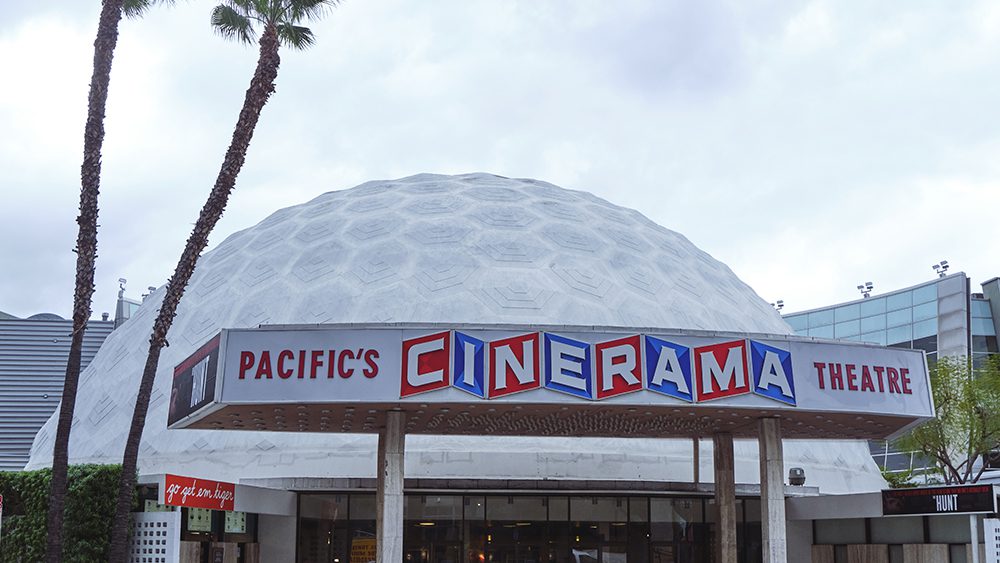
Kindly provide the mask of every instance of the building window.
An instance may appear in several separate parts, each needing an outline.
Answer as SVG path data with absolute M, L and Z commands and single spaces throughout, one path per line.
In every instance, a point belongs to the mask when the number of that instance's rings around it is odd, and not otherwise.
M 909 291 L 887 296 L 886 301 L 887 311 L 892 311 L 912 307 L 912 293 Z
M 839 323 L 844 321 L 855 320 L 860 317 L 860 307 L 858 303 L 850 305 L 839 307 L 834 310 L 835 316 L 835 322 Z
M 995 336 L 996 334 L 995 328 L 991 319 L 987 318 L 971 318 L 971 331 L 973 335 L 978 335 Z
M 808 314 L 808 323 L 809 327 L 815 327 L 834 324 L 834 311 L 829 309 L 825 310 L 815 311 Z
M 873 299 L 867 299 L 860 304 L 860 316 L 865 317 L 886 313 L 886 298 L 875 298 Z
M 912 311 L 909 307 L 904 309 L 890 312 L 887 315 L 887 326 L 891 328 L 897 326 L 908 325 L 912 323 Z
M 850 321 L 839 323 L 835 325 L 835 338 L 846 338 L 858 336 L 860 333 L 860 322 L 857 320 Z
M 831 325 L 810 328 L 808 332 L 808 336 L 812 337 L 821 338 L 834 338 L 834 327 Z
M 933 318 L 936 318 L 938 314 L 937 305 L 936 301 L 919 305 L 913 307 L 913 321 L 915 322 Z
M 788 325 L 797 333 L 802 334 L 808 329 L 808 315 L 790 315 L 783 318 Z
M 931 284 L 912 290 L 913 300 L 914 305 L 918 304 L 932 302 L 936 302 L 938 293 L 936 284 Z

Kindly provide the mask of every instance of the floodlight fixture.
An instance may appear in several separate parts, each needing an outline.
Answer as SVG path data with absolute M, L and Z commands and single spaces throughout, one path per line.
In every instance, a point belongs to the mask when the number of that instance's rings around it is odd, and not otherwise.
M 943 278 L 947 275 L 946 273 L 949 268 L 948 260 L 943 260 L 938 263 L 933 265 L 932 267 L 939 277 Z
M 864 298 L 869 298 L 871 293 L 873 289 L 873 282 L 869 281 L 857 286 L 857 288 L 862 294 Z

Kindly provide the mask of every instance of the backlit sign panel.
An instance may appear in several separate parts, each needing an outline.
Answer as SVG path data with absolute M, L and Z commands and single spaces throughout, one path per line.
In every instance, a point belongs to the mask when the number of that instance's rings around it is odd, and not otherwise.
M 208 362 L 210 376 L 218 379 L 215 388 L 207 378 L 203 394 L 216 405 L 296 403 L 301 404 L 342 403 L 483 403 L 540 405 L 605 404 L 611 405 L 758 408 L 927 418 L 933 414 L 924 356 L 918 351 L 790 337 L 723 334 L 718 336 L 666 331 L 633 333 L 623 330 L 595 330 L 584 327 L 552 329 L 500 326 L 489 328 L 289 328 L 224 330 L 219 338 L 220 347 L 209 344 L 177 368 L 188 378 L 191 366 L 207 357 L 218 356 L 218 366 Z
M 234 509 L 235 493 L 235 485 L 231 483 L 170 474 L 166 474 L 159 495 L 162 499 L 161 504 L 165 505 L 216 510 L 225 510 L 230 511 Z
M 959 514 L 976 513 L 996 513 L 996 495 L 993 485 L 980 485 L 961 485 L 938 487 L 882 490 L 883 515 L 889 516 L 896 515 Z

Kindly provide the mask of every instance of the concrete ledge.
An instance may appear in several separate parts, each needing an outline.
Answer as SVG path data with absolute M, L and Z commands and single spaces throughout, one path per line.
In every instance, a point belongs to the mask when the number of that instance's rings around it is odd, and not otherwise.
M 573 492 L 600 493 L 692 494 L 699 496 L 710 496 L 714 494 L 714 484 L 708 483 L 630 481 L 532 479 L 528 480 L 486 479 L 432 479 L 414 478 L 404 480 L 404 487 L 407 492 L 427 491 L 460 493 L 465 492 L 542 492 L 565 493 Z M 375 478 L 267 478 L 240 480 L 243 484 L 302 492 L 340 491 L 345 492 L 374 492 L 376 485 Z M 818 487 L 786 486 L 784 490 L 785 497 L 810 497 L 819 495 Z M 737 496 L 757 497 L 760 493 L 760 486 L 756 484 L 736 484 Z

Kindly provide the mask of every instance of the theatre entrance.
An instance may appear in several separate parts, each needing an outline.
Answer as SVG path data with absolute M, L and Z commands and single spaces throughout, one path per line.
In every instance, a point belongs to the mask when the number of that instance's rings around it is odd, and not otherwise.
M 354 524 L 300 522 L 300 529 L 332 527 L 302 553 L 327 550 L 337 563 L 368 563 L 374 539 L 374 558 L 381 563 L 454 561 L 458 543 L 462 559 L 474 563 L 493 561 L 573 563 L 670 563 L 687 559 L 725 563 L 750 561 L 751 544 L 767 563 L 787 563 L 783 439 L 886 439 L 934 416 L 924 352 L 786 336 L 657 329 L 640 333 L 635 329 L 587 327 L 403 325 L 282 326 L 225 330 L 174 369 L 174 404 L 191 406 L 170 411 L 168 428 L 377 434 L 373 490 L 379 509 L 365 516 L 370 537 L 355 536 Z M 579 488 L 540 493 L 546 480 L 543 466 L 521 472 L 529 481 L 510 488 L 504 481 L 480 495 L 469 489 L 469 477 L 480 472 L 478 451 L 468 457 L 474 463 L 440 469 L 460 484 L 423 491 L 406 489 L 406 436 L 447 436 L 686 439 L 712 439 L 712 479 L 699 479 L 698 442 L 692 442 L 691 484 L 711 482 L 718 512 L 708 513 L 696 487 L 684 487 L 692 498 L 682 499 L 649 487 L 646 474 L 595 474 Z M 762 522 L 751 538 L 738 521 L 734 439 L 757 439 Z M 689 518 L 673 503 L 687 500 L 700 516 Z M 338 529 L 347 534 L 342 548 L 334 549 Z M 622 486 L 620 479 L 636 479 L 637 487 Z M 630 491 L 662 493 L 631 498 Z M 627 456 L 627 446 L 615 445 L 616 451 Z M 513 509 L 521 501 L 532 508 Z
M 716 517 L 712 498 L 701 496 L 671 496 L 579 494 L 483 494 L 432 492 L 412 492 L 405 495 L 404 512 L 403 562 L 408 563 L 688 563 L 713 561 L 712 544 Z M 375 496 L 369 492 L 300 493 L 297 559 L 299 563 L 369 563 L 375 548 Z M 760 503 L 756 498 L 738 500 L 739 562 L 752 563 L 760 560 Z

